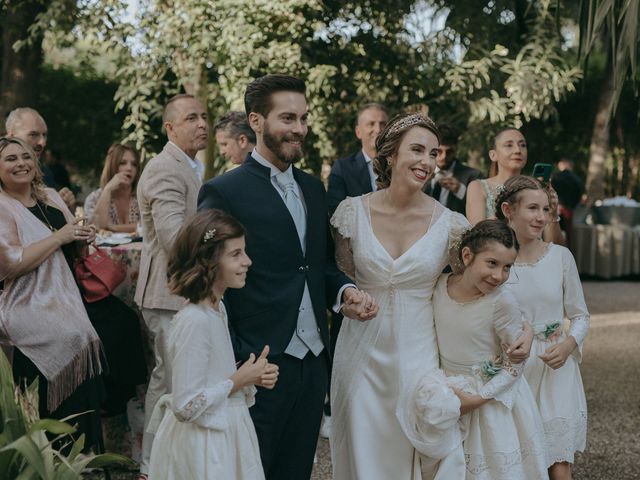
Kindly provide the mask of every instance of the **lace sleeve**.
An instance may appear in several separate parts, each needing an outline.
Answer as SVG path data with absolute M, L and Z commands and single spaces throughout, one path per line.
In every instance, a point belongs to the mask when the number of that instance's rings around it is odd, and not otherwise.
M 480 389 L 479 394 L 484 398 L 492 398 L 500 402 L 507 408 L 512 408 L 517 388 L 518 382 L 521 377 L 525 361 L 518 364 L 511 364 L 506 354 L 503 353 L 500 358 L 500 370 Z M 509 344 L 516 340 L 522 332 L 523 320 L 520 310 L 513 296 L 504 289 L 497 298 L 494 308 L 494 328 L 501 342 Z
M 454 273 L 460 273 L 463 269 L 460 263 L 459 253 L 460 247 L 460 240 L 462 236 L 470 227 L 468 220 L 462 215 L 456 212 L 451 212 L 451 217 L 449 223 L 448 259 L 449 263 Z
M 192 422 L 205 412 L 210 413 L 215 410 L 225 407 L 228 396 L 233 386 L 233 381 L 227 378 L 222 378 L 214 383 L 211 382 L 208 370 L 210 362 L 208 360 L 216 345 L 211 336 L 211 328 L 207 324 L 208 317 L 203 313 L 193 311 L 186 307 L 174 317 L 174 330 L 170 336 L 170 346 L 173 354 L 172 373 L 172 410 L 179 421 L 186 422 Z
M 563 276 L 563 294 L 564 312 L 570 322 L 570 326 L 568 334 L 574 337 L 578 347 L 576 352 L 579 361 L 581 360 L 583 344 L 589 329 L 590 323 L 590 315 L 587 309 L 581 284 L 575 261 L 570 251 L 562 246 Z
M 335 250 L 336 264 L 341 271 L 351 278 L 355 278 L 355 266 L 353 258 L 353 251 L 351 245 L 351 241 L 355 231 L 355 210 L 354 199 L 349 197 L 342 201 L 339 205 L 331 219 L 331 224 L 334 229 L 335 243 Z

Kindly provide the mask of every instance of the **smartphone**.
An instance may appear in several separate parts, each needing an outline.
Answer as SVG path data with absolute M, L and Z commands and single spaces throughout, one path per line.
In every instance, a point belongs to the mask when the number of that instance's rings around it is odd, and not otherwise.
M 553 168 L 551 164 L 543 163 L 536 163 L 533 168 L 531 176 L 535 178 L 540 179 L 545 183 L 549 181 L 551 174 Z

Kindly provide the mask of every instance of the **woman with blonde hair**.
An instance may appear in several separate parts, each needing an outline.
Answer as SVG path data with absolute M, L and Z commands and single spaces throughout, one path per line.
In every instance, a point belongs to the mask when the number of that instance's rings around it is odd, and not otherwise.
M 61 419 L 73 414 L 83 414 L 70 421 L 78 424 L 78 433 L 85 433 L 86 448 L 99 445 L 101 441 L 100 406 L 102 387 L 98 377 L 102 370 L 101 342 L 89 319 L 69 264 L 79 249 L 83 249 L 95 238 L 95 227 L 81 225 L 72 215 L 57 192 L 44 186 L 36 157 L 30 146 L 16 137 L 2 137 L 0 141 L 0 283 L 0 327 L 0 344 L 13 347 L 13 370 L 16 381 L 21 385 L 39 379 L 39 416 Z
M 100 188 L 89 194 L 85 202 L 85 215 L 92 220 L 97 227 L 115 232 L 135 232 L 140 216 L 136 193 L 136 188 L 141 172 L 139 154 L 133 147 L 124 144 L 113 143 L 108 150 L 100 181 Z

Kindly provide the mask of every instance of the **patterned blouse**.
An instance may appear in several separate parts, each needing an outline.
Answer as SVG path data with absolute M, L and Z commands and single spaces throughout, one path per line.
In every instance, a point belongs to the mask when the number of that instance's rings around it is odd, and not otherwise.
M 98 200 L 102 192 L 101 187 L 88 195 L 85 201 L 84 208 L 86 217 L 89 218 L 93 217 Z M 140 218 L 140 213 L 137 198 L 133 194 L 130 198 L 128 216 L 126 223 L 138 223 Z M 119 221 L 116 207 L 113 201 L 111 201 L 109 211 L 109 218 L 111 223 L 115 225 L 122 224 Z

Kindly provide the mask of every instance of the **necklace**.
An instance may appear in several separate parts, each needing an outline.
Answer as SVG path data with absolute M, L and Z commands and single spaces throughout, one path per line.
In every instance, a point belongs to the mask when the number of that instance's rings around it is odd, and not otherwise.
M 40 205 L 40 202 L 36 201 L 36 205 L 41 213 L 47 225 L 52 232 L 58 231 L 57 230 L 57 229 L 53 227 L 49 221 L 48 217 L 47 217 L 42 208 Z

